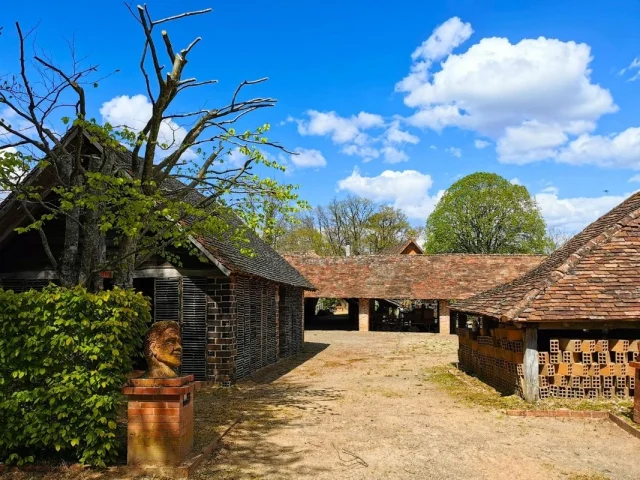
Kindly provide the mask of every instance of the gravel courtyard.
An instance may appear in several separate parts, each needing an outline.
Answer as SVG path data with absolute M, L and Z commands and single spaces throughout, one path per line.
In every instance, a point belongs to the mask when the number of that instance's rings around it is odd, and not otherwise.
M 498 410 L 465 405 L 444 392 L 425 375 L 427 368 L 455 361 L 456 337 L 442 338 L 431 334 L 309 331 L 306 335 L 305 353 L 296 359 L 284 361 L 229 389 L 204 389 L 195 409 L 211 411 L 211 415 L 196 415 L 204 421 L 196 425 L 197 437 L 204 443 L 212 430 L 220 431 L 222 424 L 212 426 L 211 417 L 230 418 L 244 412 L 243 420 L 230 431 L 215 454 L 198 471 L 196 478 L 351 479 L 449 478 L 488 479 L 640 479 L 640 441 L 607 421 L 593 421 L 508 417 Z

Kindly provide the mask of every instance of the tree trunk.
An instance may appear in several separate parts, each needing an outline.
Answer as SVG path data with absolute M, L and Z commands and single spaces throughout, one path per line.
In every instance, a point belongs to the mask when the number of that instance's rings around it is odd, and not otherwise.
M 59 274 L 61 286 L 66 287 L 72 287 L 78 284 L 78 265 L 80 230 L 80 210 L 76 208 L 69 213 L 66 219 L 65 227 L 64 244 L 62 256 L 60 264 Z
M 135 251 L 137 247 L 137 240 L 134 238 L 126 237 L 120 243 L 117 255 L 122 259 L 116 267 L 114 274 L 114 284 L 121 288 L 127 289 L 133 287 L 133 281 L 136 262 L 136 258 Z
M 82 243 L 81 262 L 78 281 L 79 284 L 84 286 L 91 291 L 97 291 L 102 290 L 103 286 L 102 278 L 96 270 L 104 261 L 104 239 L 99 228 L 99 212 L 95 211 L 88 211 L 85 216 L 83 224 L 84 233 L 82 239 Z

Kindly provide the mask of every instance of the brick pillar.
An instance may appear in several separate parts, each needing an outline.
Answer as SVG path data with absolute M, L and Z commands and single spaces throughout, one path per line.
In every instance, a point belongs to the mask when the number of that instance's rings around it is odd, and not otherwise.
M 439 318 L 438 322 L 439 324 L 439 335 L 450 335 L 450 315 L 449 300 L 438 300 L 438 304 Z
M 370 320 L 373 313 L 373 299 L 359 299 L 359 331 L 370 331 Z
M 633 419 L 636 423 L 640 423 L 640 362 L 630 362 L 630 367 L 635 369 L 634 407 L 633 414 Z
M 221 277 L 219 278 L 209 278 L 207 285 L 207 347 L 207 379 L 226 385 L 235 379 L 237 350 L 237 338 L 236 283 L 236 278 Z
M 193 374 L 188 376 L 165 379 L 143 378 L 130 380 L 128 385 L 121 390 L 128 399 L 128 407 L 127 465 L 132 466 L 178 466 L 186 459 L 193 446 L 194 421 L 193 398 L 195 387 Z

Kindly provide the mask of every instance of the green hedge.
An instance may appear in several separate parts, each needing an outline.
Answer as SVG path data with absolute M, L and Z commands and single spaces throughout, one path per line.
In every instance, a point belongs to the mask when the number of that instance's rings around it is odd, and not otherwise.
M 65 289 L 51 285 L 41 292 L 31 291 L 16 294 L 12 291 L 0 291 L 0 462 L 20 464 L 54 456 L 73 459 L 85 464 L 102 466 L 115 460 L 119 445 L 116 437 L 117 417 L 122 400 L 120 390 L 132 368 L 132 359 L 140 347 L 146 329 L 151 320 L 148 302 L 142 295 L 120 289 L 93 294 L 82 288 Z

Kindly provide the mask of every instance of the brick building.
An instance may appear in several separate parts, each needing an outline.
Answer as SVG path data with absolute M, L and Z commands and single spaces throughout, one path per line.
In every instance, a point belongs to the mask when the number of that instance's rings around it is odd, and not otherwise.
M 452 308 L 452 318 L 460 329 L 460 354 L 462 366 L 479 374 L 495 386 L 520 392 L 529 401 L 550 395 L 565 398 L 628 396 L 634 389 L 633 370 L 628 363 L 640 355 L 640 227 L 640 192 L 636 194 L 591 224 L 537 266 L 515 280 L 457 303 Z
M 453 254 L 431 255 L 375 255 L 344 257 L 323 257 L 291 254 L 284 257 L 315 286 L 316 291 L 305 291 L 305 320 L 312 316 L 319 298 L 334 298 L 349 299 L 351 315 L 361 331 L 369 331 L 372 326 L 373 301 L 384 299 L 431 301 L 436 307 L 436 318 L 439 332 L 443 334 L 455 333 L 449 322 L 449 301 L 464 299 L 492 287 L 512 280 L 523 272 L 539 264 L 545 257 L 525 255 L 473 255 Z
M 313 289 L 312 285 L 275 251 L 247 228 L 243 234 L 247 242 L 242 246 L 253 251 L 251 256 L 242 253 L 237 243 L 221 235 L 217 237 L 208 236 L 190 239 L 202 254 L 202 260 L 178 249 L 172 252 L 181 261 L 174 264 L 160 257 L 151 257 L 137 268 L 134 274 L 134 287 L 151 298 L 153 321 L 174 320 L 180 322 L 183 339 L 183 374 L 193 374 L 197 380 L 212 380 L 224 383 L 241 378 L 260 368 L 299 351 L 303 343 L 303 291 Z M 0 205 L 0 287 L 17 291 L 43 287 L 57 278 L 55 270 L 50 265 L 37 231 L 18 235 L 14 229 L 28 222 L 19 202 L 11 194 Z M 62 248 L 64 223 L 53 219 L 44 226 L 53 254 L 58 255 Z M 42 186 L 44 191 L 51 192 L 54 176 L 46 168 L 30 174 L 27 181 Z M 169 194 L 184 187 L 180 182 L 168 178 L 161 187 Z M 193 191 L 186 200 L 197 204 L 203 199 L 202 194 Z M 118 154 L 118 161 L 126 168 L 131 163 L 125 154 Z M 101 152 L 100 145 L 85 141 L 85 148 Z M 232 215 L 227 221 L 241 227 L 241 221 Z M 55 203 L 54 193 L 49 193 L 46 199 Z M 106 278 L 104 287 L 109 288 L 110 281 Z M 39 215 L 34 207 L 33 214 Z

